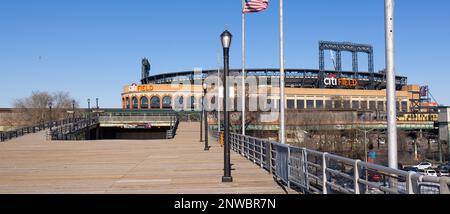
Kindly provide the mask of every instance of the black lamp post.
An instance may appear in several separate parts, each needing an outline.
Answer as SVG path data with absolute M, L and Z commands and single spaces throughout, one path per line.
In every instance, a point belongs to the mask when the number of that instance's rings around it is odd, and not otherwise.
M 221 41 L 223 49 L 224 65 L 224 77 L 223 75 L 224 95 L 223 103 L 224 111 L 224 175 L 222 178 L 222 182 L 233 182 L 233 179 L 231 175 L 230 149 L 229 138 L 229 114 L 228 109 L 229 111 L 227 100 L 228 100 L 229 88 L 227 84 L 227 79 L 229 75 L 229 50 L 231 45 L 232 39 L 232 34 L 226 29 L 221 35 Z
M 203 117 L 204 122 L 205 136 L 205 146 L 204 150 L 207 151 L 209 151 L 208 138 L 208 123 L 207 110 L 205 108 L 206 99 L 207 89 L 207 85 L 205 82 L 203 85 L 203 94 L 202 107 L 204 116 Z
M 98 119 L 99 115 L 99 98 L 96 98 L 96 116 Z
M 202 127 L 203 121 L 204 107 L 202 102 L 202 110 L 200 114 L 200 142 L 203 142 L 203 129 Z
M 91 109 L 90 104 L 91 100 L 89 99 L 87 100 L 88 104 L 88 118 L 90 122 L 91 116 Z
M 49 110 L 49 114 L 50 124 L 50 128 L 51 130 L 53 125 L 52 114 L 52 106 L 53 104 L 51 100 L 48 104 Z
M 75 100 L 72 100 L 72 117 L 74 123 L 75 121 Z

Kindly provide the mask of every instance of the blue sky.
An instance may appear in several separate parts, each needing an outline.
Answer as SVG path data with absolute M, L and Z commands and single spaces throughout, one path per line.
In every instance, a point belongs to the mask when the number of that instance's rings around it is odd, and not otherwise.
M 174 0 L 170 1 L 126 0 L 0 0 L 0 107 L 11 107 L 13 99 L 28 96 L 33 91 L 67 91 L 85 106 L 87 98 L 99 98 L 102 107 L 120 107 L 120 94 L 123 86 L 140 80 L 140 59 L 147 56 L 152 64 L 152 74 L 189 70 L 199 67 L 206 69 L 217 68 L 217 54 L 220 49 L 219 35 L 227 25 L 234 36 L 231 57 L 231 66 L 238 69 L 241 63 L 240 0 Z M 285 0 L 286 66 L 290 68 L 318 68 L 318 40 L 345 41 L 372 44 L 375 50 L 375 70 L 384 69 L 384 0 L 317 0 L 311 1 Z M 447 89 L 450 69 L 450 0 L 396 0 L 396 24 L 397 74 L 409 76 L 409 83 L 429 85 L 435 98 L 444 105 L 450 105 L 450 94 Z M 247 65 L 252 68 L 279 67 L 278 44 L 278 0 L 272 0 L 268 11 L 247 16 Z M 343 69 L 351 70 L 351 54 L 343 54 Z M 361 55 L 360 65 L 362 70 L 367 69 L 367 59 Z

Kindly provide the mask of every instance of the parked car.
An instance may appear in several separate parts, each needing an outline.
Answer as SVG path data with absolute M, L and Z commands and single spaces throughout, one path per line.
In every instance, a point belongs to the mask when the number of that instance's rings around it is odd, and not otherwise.
M 440 172 L 438 173 L 439 177 L 443 177 L 444 176 L 449 177 L 450 175 L 449 170 L 443 169 L 438 171 Z
M 423 175 L 428 176 L 436 177 L 438 176 L 437 172 L 433 169 L 424 169 L 420 170 L 420 168 L 418 172 Z
M 446 164 L 442 164 L 437 167 L 438 170 L 450 170 L 450 164 L 448 163 Z
M 369 171 L 368 174 L 369 181 L 374 182 L 381 182 L 383 179 L 383 175 L 377 172 L 373 171 Z
M 406 167 L 402 169 L 404 170 L 402 171 L 411 172 L 418 172 L 418 168 L 414 167 Z
M 432 168 L 432 164 L 428 162 L 421 162 L 421 163 L 415 166 L 414 167 L 420 170 L 429 169 L 427 168 Z

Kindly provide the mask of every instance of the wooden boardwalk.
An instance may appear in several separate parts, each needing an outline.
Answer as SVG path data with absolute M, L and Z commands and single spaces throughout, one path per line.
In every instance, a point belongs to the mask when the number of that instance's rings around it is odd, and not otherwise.
M 285 194 L 284 190 L 273 180 L 272 176 L 260 169 L 244 158 L 232 152 L 233 173 L 234 183 L 221 183 L 221 177 L 223 173 L 223 149 L 214 141 L 210 143 L 212 147 L 209 152 L 203 151 L 204 144 L 199 142 L 199 123 L 181 123 L 175 140 L 153 140 L 143 141 L 117 140 L 70 142 L 54 142 L 46 141 L 44 133 L 33 134 L 0 144 L 0 193 L 42 193 L 46 194 L 61 193 L 102 193 L 161 194 L 246 194 Z

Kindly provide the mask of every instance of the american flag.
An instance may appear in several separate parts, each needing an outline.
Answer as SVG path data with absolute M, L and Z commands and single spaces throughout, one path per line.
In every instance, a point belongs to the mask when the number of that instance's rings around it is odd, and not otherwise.
M 243 13 L 250 13 L 259 12 L 264 10 L 268 8 L 269 2 L 269 0 L 245 0 L 243 9 Z

